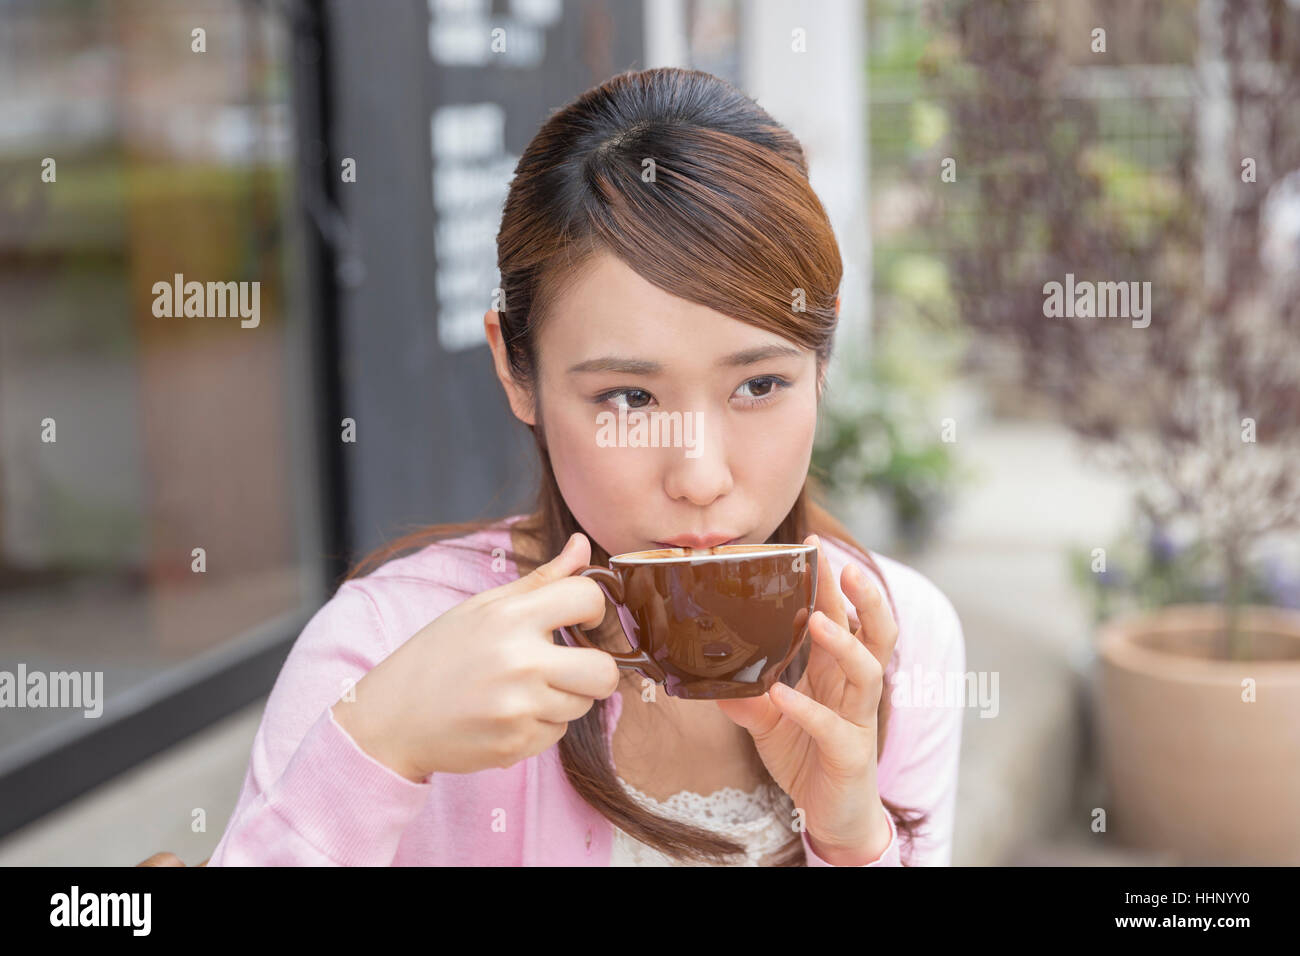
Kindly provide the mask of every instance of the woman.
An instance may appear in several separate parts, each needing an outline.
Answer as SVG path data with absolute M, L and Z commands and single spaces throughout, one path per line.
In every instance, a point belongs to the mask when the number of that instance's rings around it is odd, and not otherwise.
M 493 361 L 513 413 L 534 432 L 542 478 L 534 512 L 497 521 L 433 527 L 364 560 L 304 629 L 277 680 L 257 735 L 239 802 L 209 865 L 618 865 L 622 864 L 887 865 L 949 863 L 962 712 L 958 707 L 891 707 L 883 689 L 887 668 L 962 673 L 965 651 L 959 621 L 942 593 L 913 569 L 864 551 L 807 493 L 808 467 L 838 312 L 839 251 L 796 140 L 749 98 L 716 77 L 696 71 L 658 69 L 620 74 L 549 117 L 522 155 L 505 204 L 497 246 L 502 284 L 484 321 Z M 675 545 L 704 546 L 725 541 L 818 543 L 820 592 L 807 643 L 769 695 L 719 702 L 672 699 L 600 650 L 565 646 L 555 628 L 579 623 L 601 648 L 627 648 L 597 584 L 572 572 L 617 553 Z M 600 413 L 638 410 L 693 413 L 700 426 L 698 447 L 613 447 L 598 439 Z

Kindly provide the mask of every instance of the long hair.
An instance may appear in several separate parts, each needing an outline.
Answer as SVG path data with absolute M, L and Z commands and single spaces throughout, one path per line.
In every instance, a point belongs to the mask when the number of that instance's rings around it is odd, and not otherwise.
M 558 293 L 596 253 L 611 253 L 652 284 L 672 294 L 777 334 L 815 352 L 819 403 L 837 321 L 837 295 L 842 273 L 839 249 L 825 210 L 809 184 L 806 160 L 798 140 L 746 95 L 714 75 L 694 70 L 660 68 L 619 74 L 549 116 L 522 154 L 509 189 L 497 242 L 501 287 L 499 319 L 511 377 L 534 398 L 537 425 L 530 425 L 541 464 L 534 511 L 511 526 L 527 549 L 507 549 L 521 576 L 556 554 L 579 526 L 559 490 L 551 464 L 537 396 L 537 333 Z M 745 848 L 721 835 L 659 816 L 636 803 L 619 784 L 607 747 L 607 699 L 573 722 L 557 745 L 566 777 L 585 802 L 633 837 L 677 859 L 708 863 L 730 863 Z M 892 594 L 875 560 L 810 494 L 821 490 L 811 475 L 769 542 L 800 543 L 810 532 L 838 542 L 875 574 L 897 616 Z M 347 577 L 358 577 L 403 553 L 506 524 L 500 518 L 425 527 L 375 550 L 352 568 Z M 925 815 L 884 802 L 905 845 L 910 846 Z M 587 635 L 601 646 L 617 648 L 622 637 L 616 616 L 607 614 L 603 625 Z M 775 856 L 776 865 L 803 865 L 801 839 L 796 834 Z M 795 686 L 806 667 L 811 644 L 807 642 L 779 679 Z M 769 787 L 776 787 L 750 740 L 750 763 Z M 878 748 L 885 746 L 887 694 L 882 693 Z M 606 564 L 610 556 L 591 538 L 593 564 Z M 445 546 L 471 548 L 462 540 Z

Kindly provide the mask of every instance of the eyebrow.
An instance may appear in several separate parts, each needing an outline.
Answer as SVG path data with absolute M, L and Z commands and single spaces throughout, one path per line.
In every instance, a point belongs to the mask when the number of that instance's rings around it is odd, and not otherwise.
M 595 372 L 614 372 L 637 375 L 652 375 L 662 373 L 664 368 L 661 363 L 649 360 L 625 358 L 616 356 L 604 356 L 577 363 L 567 370 L 568 374 Z M 722 368 L 747 366 L 775 358 L 801 357 L 801 351 L 791 346 L 772 344 L 743 350 L 719 359 L 716 365 Z

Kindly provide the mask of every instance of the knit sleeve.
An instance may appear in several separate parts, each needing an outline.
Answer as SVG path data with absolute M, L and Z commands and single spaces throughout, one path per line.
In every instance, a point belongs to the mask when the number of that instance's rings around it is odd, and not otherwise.
M 387 655 L 389 647 L 377 609 L 360 584 L 350 580 L 311 618 L 291 650 L 273 688 L 254 740 L 243 786 L 234 811 L 208 865 L 384 866 L 392 863 L 401 835 L 429 799 L 432 783 L 411 781 L 366 753 L 338 724 L 334 715 L 349 706 L 350 688 Z
M 901 848 L 908 866 L 946 866 L 951 864 L 961 741 L 966 702 L 949 694 L 951 690 L 967 687 L 964 637 L 959 618 L 947 597 L 933 584 L 916 572 L 921 599 L 913 598 L 910 609 L 913 622 L 905 638 L 912 643 L 885 691 L 891 694 L 892 720 L 900 731 L 894 741 L 886 741 L 887 764 L 881 763 L 881 794 L 897 806 L 923 811 L 926 817 L 913 838 Z
M 862 865 L 867 866 L 901 866 L 898 844 L 898 837 L 896 828 L 892 818 L 887 812 L 886 817 L 888 821 L 890 833 L 890 840 L 885 849 L 877 859 Z M 807 866 L 815 866 L 830 867 L 835 865 L 818 856 L 813 850 L 806 831 L 802 833 L 802 838 Z

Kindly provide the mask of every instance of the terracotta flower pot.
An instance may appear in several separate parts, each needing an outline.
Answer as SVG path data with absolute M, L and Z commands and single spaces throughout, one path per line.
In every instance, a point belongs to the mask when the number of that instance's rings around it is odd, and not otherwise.
M 1115 620 L 1101 627 L 1098 646 L 1100 673 L 1097 719 L 1102 763 L 1109 789 L 1108 830 L 1131 847 L 1169 852 L 1186 863 L 1300 864 L 1300 612 L 1258 606 L 1242 609 L 1241 629 L 1249 659 L 1237 661 L 1222 660 L 1218 635 L 1225 611 L 1216 605 L 1183 605 Z M 1245 702 L 1247 678 L 1253 680 L 1254 702 Z

